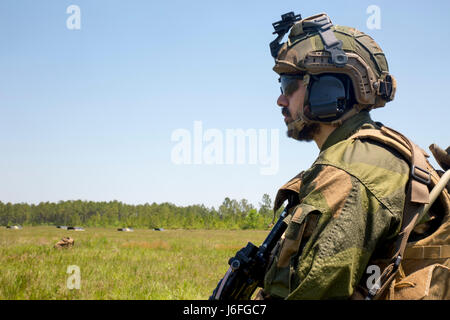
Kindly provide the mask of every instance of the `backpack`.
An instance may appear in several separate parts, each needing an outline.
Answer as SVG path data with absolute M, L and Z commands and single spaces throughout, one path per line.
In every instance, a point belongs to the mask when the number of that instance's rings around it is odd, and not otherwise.
M 378 280 L 378 285 L 370 290 L 360 289 L 366 286 L 360 284 L 352 298 L 360 298 L 365 295 L 365 299 L 408 300 L 431 299 L 450 299 L 450 197 L 447 183 L 450 177 L 450 171 L 448 167 L 442 165 L 440 159 L 436 159 L 446 172 L 439 172 L 434 169 L 427 159 L 429 155 L 406 137 L 394 130 L 381 125 L 380 130 L 374 129 L 361 129 L 353 135 L 349 139 L 369 139 L 383 144 L 398 151 L 411 166 L 411 175 L 408 183 L 401 229 L 393 244 L 387 259 L 379 259 L 371 261 L 368 265 L 377 265 L 384 268 Z M 442 158 L 442 150 L 431 144 L 430 149 L 435 157 L 438 152 Z M 447 158 L 444 162 L 449 163 L 450 155 L 447 148 Z

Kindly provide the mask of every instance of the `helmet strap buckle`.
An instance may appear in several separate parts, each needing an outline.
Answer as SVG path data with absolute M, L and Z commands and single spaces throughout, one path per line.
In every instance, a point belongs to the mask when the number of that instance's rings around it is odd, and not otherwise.
M 376 87 L 377 91 L 377 94 L 383 98 L 384 100 L 389 101 L 393 100 L 393 99 L 395 92 L 395 81 L 393 77 L 391 75 L 387 74 L 384 78 L 379 80 Z

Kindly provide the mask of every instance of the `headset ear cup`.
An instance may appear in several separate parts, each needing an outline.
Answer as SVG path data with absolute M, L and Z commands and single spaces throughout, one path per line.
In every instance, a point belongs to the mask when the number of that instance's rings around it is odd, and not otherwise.
M 344 85 L 343 81 L 337 77 L 332 75 L 321 75 L 312 77 L 309 88 L 309 97 L 308 101 L 313 119 L 315 120 L 330 121 L 337 119 L 345 111 L 348 100 L 348 86 Z

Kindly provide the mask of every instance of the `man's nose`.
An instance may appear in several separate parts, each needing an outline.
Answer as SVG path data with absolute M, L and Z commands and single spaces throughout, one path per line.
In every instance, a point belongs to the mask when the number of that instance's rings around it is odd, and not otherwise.
M 281 107 L 288 107 L 289 103 L 289 101 L 285 95 L 281 94 L 277 100 L 277 105 Z

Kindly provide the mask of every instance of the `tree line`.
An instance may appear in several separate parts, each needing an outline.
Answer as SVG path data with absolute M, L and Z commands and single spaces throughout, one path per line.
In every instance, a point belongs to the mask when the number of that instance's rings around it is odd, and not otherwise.
M 117 201 L 103 202 L 98 202 L 77 200 L 73 201 L 59 201 L 58 203 L 44 202 L 37 204 L 17 203 L 13 204 L 0 202 L 0 225 L 58 225 L 92 227 L 121 227 L 144 228 L 162 228 L 209 229 L 266 229 L 273 219 L 272 202 L 268 194 L 264 194 L 258 209 L 245 199 L 239 201 L 226 197 L 217 210 L 213 207 L 208 208 L 203 205 L 177 206 L 171 203 L 132 205 Z

